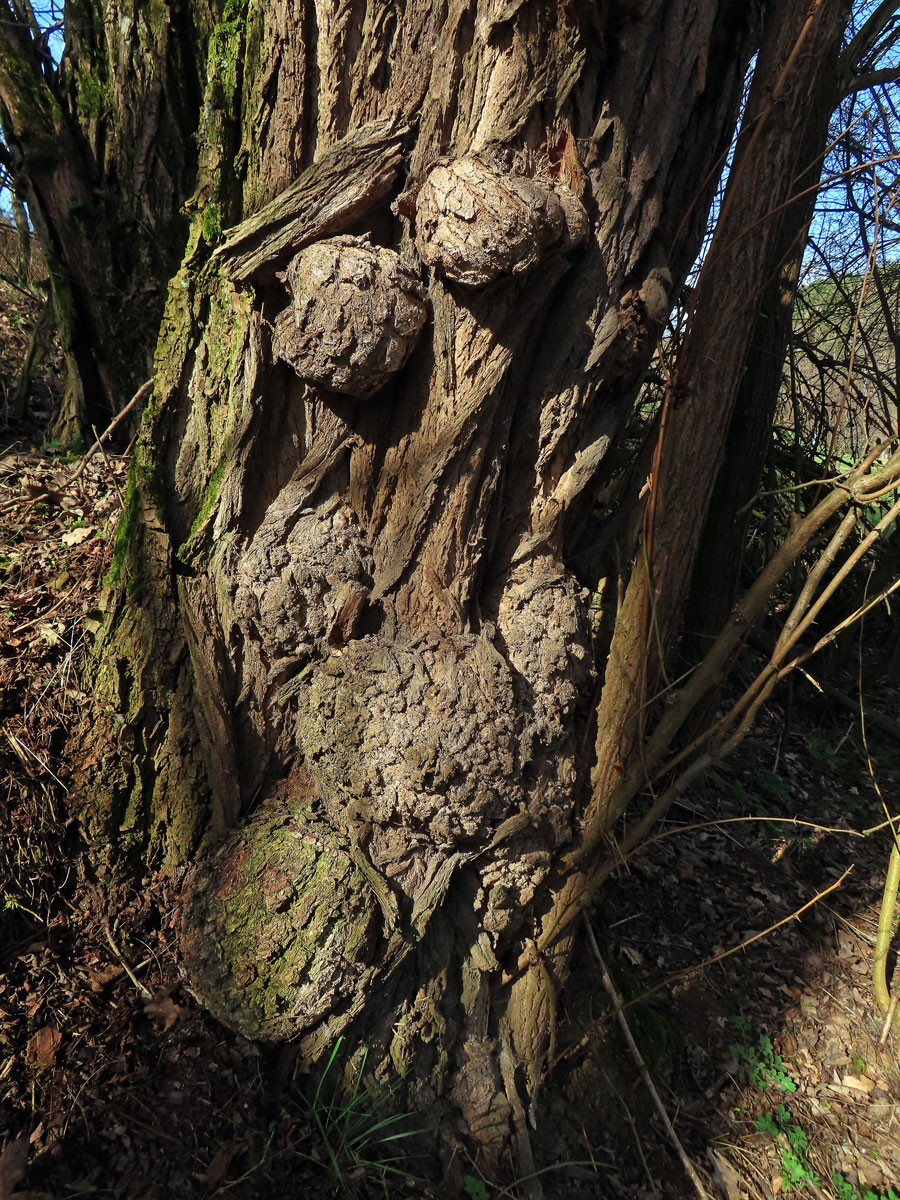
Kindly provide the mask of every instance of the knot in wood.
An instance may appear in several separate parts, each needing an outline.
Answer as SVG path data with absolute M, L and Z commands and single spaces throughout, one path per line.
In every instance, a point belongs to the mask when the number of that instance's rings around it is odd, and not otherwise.
M 416 246 L 422 261 L 456 282 L 472 288 L 480 288 L 500 278 L 519 275 L 534 268 L 551 255 L 566 251 L 586 240 L 589 228 L 587 212 L 572 191 L 564 184 L 503 169 L 484 155 L 474 154 L 433 168 L 419 191 L 416 204 Z
M 341 236 L 319 241 L 299 251 L 279 277 L 291 293 L 292 304 L 276 318 L 273 341 L 274 356 L 288 363 L 304 381 L 347 395 L 362 397 L 374 395 L 405 364 L 421 333 L 428 313 L 423 287 L 393 249 L 372 245 L 366 237 Z

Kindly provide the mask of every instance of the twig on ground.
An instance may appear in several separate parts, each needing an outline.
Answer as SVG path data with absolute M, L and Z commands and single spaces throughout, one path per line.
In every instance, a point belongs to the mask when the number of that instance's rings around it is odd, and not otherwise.
M 632 1035 L 624 1011 L 620 998 L 601 954 L 591 924 L 585 914 L 583 920 L 590 944 L 601 970 L 603 983 L 611 999 L 624 1036 L 637 1066 L 646 1085 L 671 1143 L 696 1191 L 701 1200 L 711 1200 L 695 1168 L 688 1157 L 674 1128 Z
M 107 924 L 105 929 L 107 940 L 120 964 L 144 1000 L 149 1001 L 153 999 L 153 993 L 143 984 L 139 980 L 119 950 L 113 939 L 111 932 Z
M 25 743 L 20 740 L 17 736 L 10 731 L 6 730 L 7 738 L 20 758 L 24 762 L 28 760 L 25 757 L 26 754 L 38 764 L 42 770 L 52 777 L 59 786 L 65 789 L 65 785 L 46 763 Z
M 887 819 L 874 826 L 863 831 L 864 836 L 869 836 L 882 830 L 889 827 L 893 830 L 900 825 L 900 814 L 892 815 L 888 814 Z
M 114 418 L 103 433 L 98 435 L 94 428 L 96 440 L 83 457 L 78 468 L 69 481 L 73 484 L 79 480 L 90 460 L 103 443 L 113 434 L 118 426 L 131 411 L 144 399 L 148 396 L 153 387 L 155 379 L 151 378 L 142 385 L 128 403 Z

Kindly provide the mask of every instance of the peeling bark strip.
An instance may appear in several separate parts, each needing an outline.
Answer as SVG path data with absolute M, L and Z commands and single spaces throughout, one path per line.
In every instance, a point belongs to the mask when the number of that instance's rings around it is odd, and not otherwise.
M 283 264 L 305 244 L 348 229 L 391 191 L 397 180 L 410 130 L 396 118 L 371 123 L 341 139 L 276 198 L 238 226 L 225 231 L 226 241 L 213 253 L 235 282 L 271 282 Z

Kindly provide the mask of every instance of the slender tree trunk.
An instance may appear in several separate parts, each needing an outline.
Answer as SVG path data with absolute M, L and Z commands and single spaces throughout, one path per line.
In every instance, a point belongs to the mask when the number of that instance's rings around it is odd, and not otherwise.
M 100 279 L 109 279 L 106 239 L 98 235 L 92 216 L 95 205 L 72 128 L 45 81 L 29 28 L 19 22 L 5 3 L 0 8 L 0 127 L 10 155 L 16 190 L 27 206 L 47 263 L 51 296 L 66 364 L 64 412 L 80 411 L 87 421 L 107 422 L 113 404 L 106 353 L 91 303 L 92 285 L 88 282 L 93 272 Z
M 180 908 L 181 948 L 194 990 L 222 1021 L 254 1038 L 296 1038 L 303 1061 L 314 1063 L 345 1030 L 416 1080 L 420 1106 L 442 1113 L 447 1144 L 465 1130 L 494 1165 L 508 1152 L 528 1162 L 527 1120 L 555 1037 L 555 994 L 562 966 L 535 946 L 566 888 L 560 858 L 581 836 L 579 797 L 596 680 L 582 587 L 565 565 L 564 545 L 625 422 L 677 287 L 695 258 L 763 13 L 772 17 L 770 87 L 799 39 L 798 6 L 749 5 L 743 0 L 684 0 L 604 7 L 411 2 L 398 11 L 357 1 L 345 7 L 252 2 L 229 9 L 212 34 L 188 250 L 170 288 L 157 356 L 157 385 L 137 453 L 110 578 L 109 618 L 97 658 L 96 713 L 80 790 L 82 822 L 108 854 L 186 871 Z M 744 216 L 726 242 L 757 284 L 748 296 L 701 291 L 690 349 L 656 466 L 649 578 L 673 590 L 657 596 L 661 637 L 669 640 L 687 581 L 730 409 L 701 438 L 691 398 L 706 351 L 726 335 L 747 344 L 772 238 L 741 223 L 755 211 L 742 195 L 731 210 Z M 603 697 L 595 811 L 610 812 L 611 766 L 636 742 L 620 692 L 625 666 L 646 643 L 646 573 L 636 570 L 630 595 Z M 810 93 L 790 75 L 748 136 L 754 169 L 733 185 L 771 198 L 795 150 L 793 126 Z M 737 372 L 730 356 L 718 382 L 733 396 Z
M 11 205 L 17 238 L 17 267 L 21 280 L 28 285 L 32 282 L 31 267 L 31 235 L 25 210 L 20 198 L 15 193 L 12 197 Z
M 627 792 L 618 781 L 642 774 L 640 755 L 635 755 L 676 632 L 743 374 L 747 351 L 778 243 L 779 222 L 771 218 L 791 199 L 808 116 L 815 101 L 818 77 L 846 16 L 846 0 L 819 0 L 813 5 L 800 1 L 780 6 L 779 19 L 768 24 L 756 68 L 721 215 L 694 294 L 689 326 L 664 403 L 656 460 L 651 476 L 652 496 L 646 515 L 643 554 L 632 576 L 612 645 L 597 727 L 594 806 L 604 824 L 617 819 Z
M 753 498 L 759 489 L 771 441 L 800 270 L 807 243 L 831 116 L 844 94 L 849 69 L 837 54 L 851 5 L 835 6 L 823 31 L 815 90 L 785 207 L 769 216 L 779 232 L 766 271 L 766 281 L 715 487 L 698 552 L 685 617 L 687 635 L 683 652 L 688 662 L 697 662 L 728 618 L 739 591 L 742 561 Z

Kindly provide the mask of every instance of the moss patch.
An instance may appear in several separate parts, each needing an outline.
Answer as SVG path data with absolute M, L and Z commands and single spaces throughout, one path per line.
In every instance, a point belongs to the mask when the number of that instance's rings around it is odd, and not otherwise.
M 181 949 L 192 986 L 204 1005 L 223 1023 L 248 1037 L 272 1041 L 286 1039 L 325 1020 L 333 1010 L 353 994 L 365 968 L 374 955 L 380 939 L 382 916 L 365 877 L 355 864 L 350 850 L 332 833 L 306 820 L 264 811 L 227 842 L 213 858 L 195 870 L 187 882 L 181 916 Z
M 136 478 L 136 470 L 133 464 L 129 474 L 124 506 L 116 528 L 111 562 L 104 580 L 104 587 L 116 587 L 124 583 L 130 597 L 137 598 L 142 588 L 143 507 Z
M 78 86 L 77 91 L 77 105 L 80 115 L 86 120 L 94 120 L 100 118 L 106 110 L 108 105 L 108 94 L 104 83 L 83 64 L 79 62 L 77 69 Z
M 201 221 L 201 230 L 204 240 L 211 245 L 217 244 L 222 234 L 221 214 L 218 204 L 210 203 L 204 208 Z

